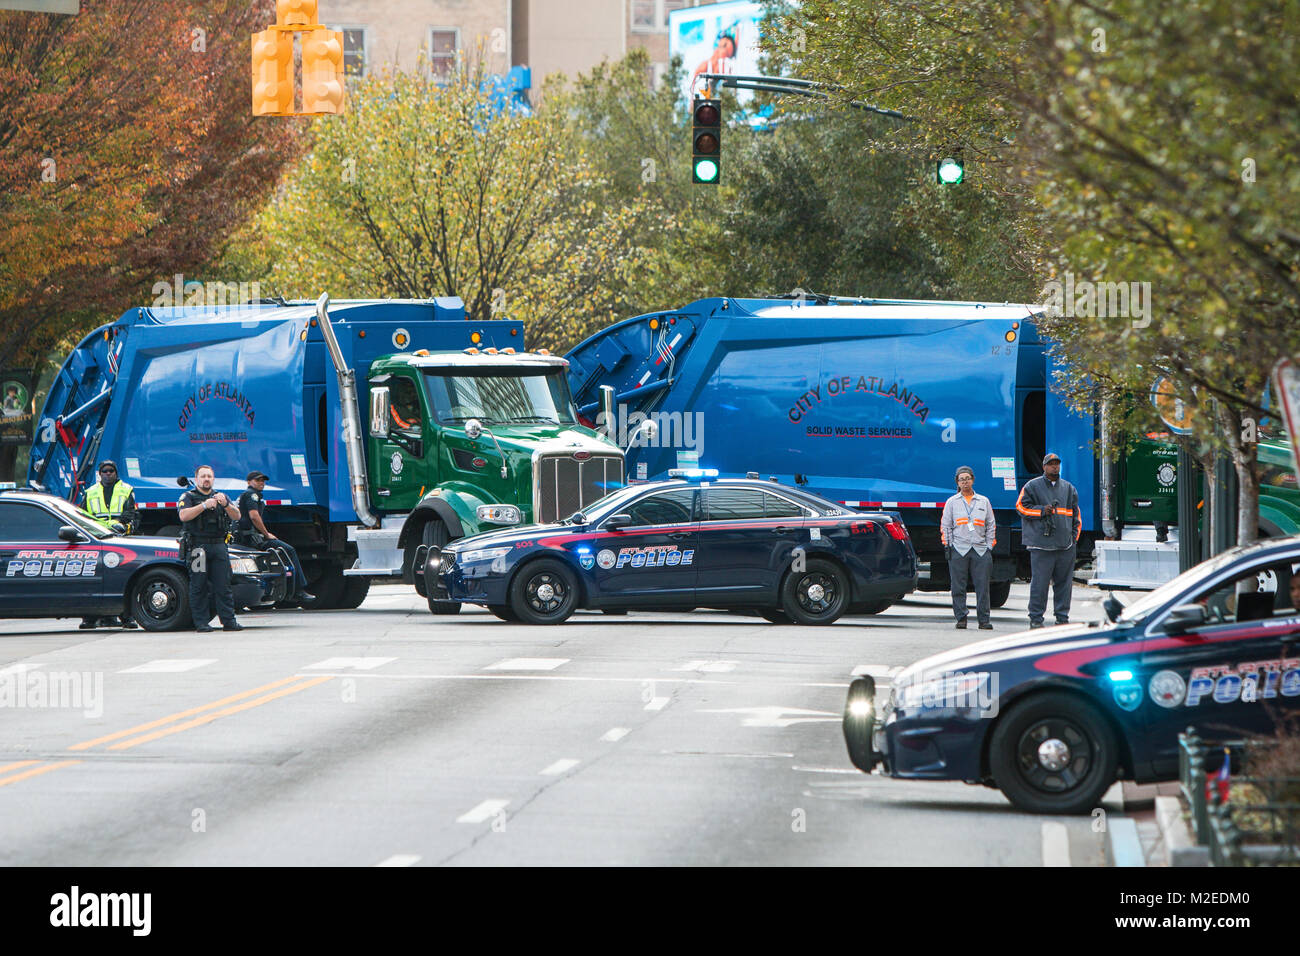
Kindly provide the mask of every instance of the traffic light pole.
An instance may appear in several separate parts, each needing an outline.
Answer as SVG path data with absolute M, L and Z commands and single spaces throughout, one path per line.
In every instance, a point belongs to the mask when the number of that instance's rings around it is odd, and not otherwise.
M 757 75 L 701 73 L 700 77 L 711 84 L 715 82 L 720 86 L 737 89 L 798 95 L 825 101 L 831 99 L 831 92 L 842 91 L 843 87 L 803 79 Z M 900 112 L 853 100 L 848 104 L 857 109 L 911 122 L 914 118 Z

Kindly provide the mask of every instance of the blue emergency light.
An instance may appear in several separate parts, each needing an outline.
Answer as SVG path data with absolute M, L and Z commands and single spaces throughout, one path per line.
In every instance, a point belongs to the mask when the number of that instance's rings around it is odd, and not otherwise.
M 669 477 L 690 480 L 698 480 L 718 477 L 719 471 L 713 468 L 704 469 L 696 468 L 691 469 L 671 469 L 667 472 Z

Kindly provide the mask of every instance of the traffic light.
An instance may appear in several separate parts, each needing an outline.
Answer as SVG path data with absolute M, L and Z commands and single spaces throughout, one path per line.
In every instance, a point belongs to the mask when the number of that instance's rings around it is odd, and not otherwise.
M 692 117 L 692 182 L 716 185 L 720 180 L 720 142 L 722 119 L 721 100 L 697 98 L 693 100 Z
M 292 114 L 294 106 L 294 86 L 292 73 L 294 57 L 292 33 L 269 29 L 252 35 L 252 113 L 258 116 Z
M 301 25 L 310 25 L 316 23 L 318 0 L 277 0 L 277 23 L 284 26 Z
M 319 29 L 303 34 L 302 47 L 303 114 L 336 114 L 344 112 L 344 61 L 343 36 L 341 32 Z
M 950 156 L 944 158 L 937 163 L 936 170 L 936 178 L 938 183 L 942 185 L 953 185 L 961 183 L 964 178 L 964 166 L 960 156 Z

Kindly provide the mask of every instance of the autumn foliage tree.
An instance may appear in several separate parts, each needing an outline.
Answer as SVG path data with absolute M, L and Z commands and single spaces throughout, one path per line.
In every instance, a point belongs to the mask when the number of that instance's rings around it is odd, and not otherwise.
M 83 0 L 79 16 L 0 11 L 0 367 L 38 370 L 52 351 L 62 352 L 74 339 L 133 305 L 149 304 L 153 283 L 202 270 L 233 229 L 252 214 L 272 189 L 283 166 L 298 155 L 304 127 L 292 121 L 253 118 L 249 90 L 250 34 L 275 20 L 273 0 Z

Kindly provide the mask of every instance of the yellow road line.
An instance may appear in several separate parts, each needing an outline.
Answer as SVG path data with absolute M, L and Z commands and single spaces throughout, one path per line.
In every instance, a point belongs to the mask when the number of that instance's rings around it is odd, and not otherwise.
M 114 744 L 107 749 L 111 750 L 123 750 L 173 734 L 212 722 L 224 716 L 228 716 L 284 696 L 301 691 L 333 679 L 328 675 L 310 679 L 248 701 L 213 712 L 178 725 L 165 728 Z
M 176 713 L 132 728 L 73 745 L 67 749 L 71 751 L 79 751 L 88 749 L 97 745 L 147 731 L 167 723 L 189 717 L 207 710 L 220 707 L 290 683 L 301 678 L 296 676 L 286 678 L 206 704 Z
M 0 780 L 0 787 L 2 787 L 64 767 L 82 763 L 79 759 L 48 764 Z
M 0 766 L 0 774 L 8 771 L 35 764 L 41 762 L 38 760 L 28 760 L 9 764 L 4 766 Z

